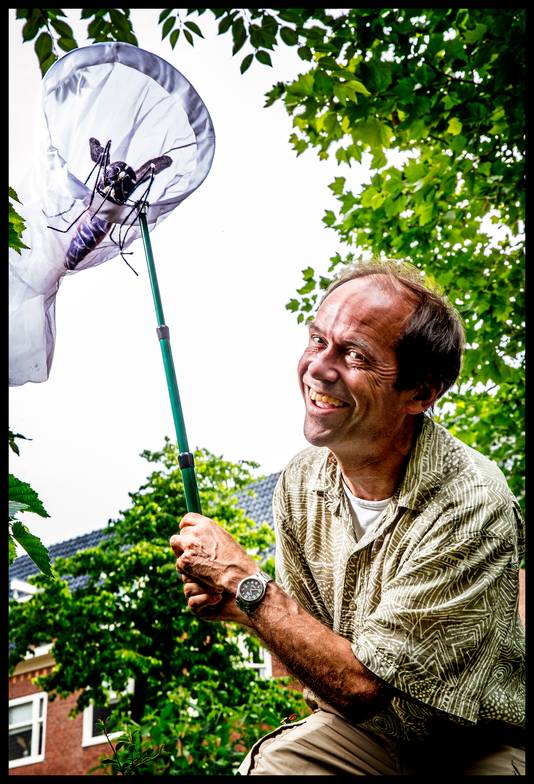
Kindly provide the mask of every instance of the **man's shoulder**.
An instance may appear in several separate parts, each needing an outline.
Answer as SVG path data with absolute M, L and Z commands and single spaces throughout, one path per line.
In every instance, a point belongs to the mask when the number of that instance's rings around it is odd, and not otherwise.
M 401 504 L 413 508 L 426 508 L 431 501 L 434 507 L 469 509 L 484 507 L 488 510 L 507 510 L 511 512 L 517 508 L 517 503 L 501 470 L 495 462 L 461 440 L 439 423 L 428 417 L 425 421 L 408 466 L 400 492 Z
M 475 481 L 481 480 L 507 487 L 507 481 L 497 463 L 453 434 L 443 425 L 428 417 L 425 423 L 424 451 L 421 456 L 424 463 L 430 468 L 437 469 L 449 479 L 456 481 L 461 477 Z
M 452 434 L 440 424 L 432 422 L 432 441 L 436 451 L 436 465 L 440 465 L 441 480 L 438 484 L 438 494 L 447 496 L 450 503 L 455 499 L 459 505 L 496 507 L 517 508 L 517 502 L 502 471 L 495 462 L 479 451 Z

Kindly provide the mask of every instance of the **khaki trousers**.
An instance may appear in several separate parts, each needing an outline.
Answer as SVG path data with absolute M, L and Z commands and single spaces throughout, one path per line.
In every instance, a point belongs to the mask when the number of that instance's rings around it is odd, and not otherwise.
M 244 759 L 238 771 L 238 775 L 401 775 L 426 774 L 430 776 L 440 775 L 525 775 L 524 747 L 508 745 L 486 732 L 464 744 L 458 743 L 458 733 L 455 739 L 443 737 L 437 742 L 404 745 L 351 725 L 336 714 L 319 709 L 303 720 L 281 726 L 257 742 Z

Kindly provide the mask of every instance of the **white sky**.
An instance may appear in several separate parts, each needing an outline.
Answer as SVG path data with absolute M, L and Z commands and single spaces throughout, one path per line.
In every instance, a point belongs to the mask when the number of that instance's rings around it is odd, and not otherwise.
M 178 207 L 151 235 L 166 322 L 170 328 L 171 342 L 190 448 L 203 447 L 230 460 L 256 460 L 264 475 L 282 469 L 291 456 L 307 445 L 302 435 L 303 409 L 295 369 L 306 340 L 306 331 L 284 307 L 302 283 L 301 270 L 310 265 L 326 274 L 329 257 L 342 248 L 334 232 L 320 222 L 325 209 L 336 207 L 327 185 L 339 174 L 351 178 L 354 191 L 363 171 L 320 160 L 312 150 L 297 158 L 288 140 L 293 126 L 281 103 L 264 109 L 264 93 L 277 81 L 291 79 L 309 67 L 287 46 L 273 53 L 273 69 L 255 63 L 244 76 L 238 70 L 247 47 L 232 58 L 230 35 L 217 36 L 209 13 L 200 18 L 206 41 L 195 37 L 194 49 L 181 39 L 173 52 L 157 23 L 159 9 L 133 9 L 131 16 L 140 47 L 164 57 L 189 79 L 207 106 L 215 127 L 216 149 L 212 170 L 198 190 Z M 21 517 L 46 545 L 100 528 L 130 505 L 128 493 L 138 489 L 153 467 L 138 455 L 143 449 L 160 450 L 166 434 L 176 440 L 159 344 L 155 332 L 156 321 L 142 244 L 140 239 L 131 247 L 137 278 L 119 258 L 63 279 L 56 301 L 56 348 L 49 381 L 10 389 L 9 427 L 33 440 L 19 442 L 20 457 L 13 455 L 11 471 L 35 488 L 51 517 L 46 520 L 32 514 Z M 33 145 L 30 112 L 40 105 L 40 71 L 32 42 L 22 44 L 22 23 L 10 9 L 10 185 L 23 192 Z M 65 11 L 80 46 L 87 44 L 77 9 Z

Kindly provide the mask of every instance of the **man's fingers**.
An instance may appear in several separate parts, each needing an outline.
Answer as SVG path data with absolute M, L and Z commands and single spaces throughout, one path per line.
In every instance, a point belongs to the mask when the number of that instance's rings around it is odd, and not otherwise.
M 210 519 L 202 515 L 197 513 L 187 513 L 181 520 L 179 525 L 180 529 L 181 529 L 187 526 L 191 526 L 196 525 L 203 520 L 207 520 Z
M 178 534 L 172 535 L 169 541 L 169 544 L 172 550 L 177 557 L 181 556 L 183 554 L 183 550 L 181 538 Z
M 202 608 L 202 607 L 215 605 L 221 602 L 222 594 L 208 594 L 205 593 L 192 595 L 188 598 L 188 607 L 193 610 L 197 610 Z
M 211 603 L 217 603 L 220 599 L 222 595 L 222 591 L 211 588 L 200 581 L 197 581 L 191 578 L 186 575 L 182 574 L 182 580 L 184 583 L 184 593 L 187 598 L 194 596 L 206 596 L 212 599 Z

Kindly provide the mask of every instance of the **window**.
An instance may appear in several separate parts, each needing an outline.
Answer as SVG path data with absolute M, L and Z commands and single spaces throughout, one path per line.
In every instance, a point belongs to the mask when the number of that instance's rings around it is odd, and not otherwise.
M 111 713 L 113 707 L 118 701 L 120 695 L 110 690 L 107 706 L 98 706 L 91 704 L 83 711 L 83 723 L 82 746 L 88 746 L 100 744 L 107 742 L 106 735 L 102 733 L 99 721 L 106 721 Z M 134 690 L 134 679 L 129 678 L 126 693 L 133 694 Z M 109 738 L 112 739 L 121 735 L 121 731 L 108 733 Z
M 44 760 L 47 695 L 44 691 L 36 694 L 10 700 L 9 705 L 9 768 L 32 764 Z
M 241 634 L 237 637 L 237 644 L 246 661 L 246 667 L 257 670 L 259 677 L 264 678 L 268 678 L 272 676 L 272 664 L 270 652 L 262 647 L 256 640 L 248 638 Z

